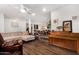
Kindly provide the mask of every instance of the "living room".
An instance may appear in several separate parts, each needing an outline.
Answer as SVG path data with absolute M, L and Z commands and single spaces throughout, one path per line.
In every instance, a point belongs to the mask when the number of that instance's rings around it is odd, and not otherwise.
M 78 55 L 79 53 L 79 42 L 78 38 L 79 40 L 78 34 L 79 36 L 79 26 L 78 28 L 79 22 L 79 18 L 78 14 L 79 15 L 78 11 L 79 9 L 79 5 L 77 4 L 0 4 L 0 54 L 3 55 Z

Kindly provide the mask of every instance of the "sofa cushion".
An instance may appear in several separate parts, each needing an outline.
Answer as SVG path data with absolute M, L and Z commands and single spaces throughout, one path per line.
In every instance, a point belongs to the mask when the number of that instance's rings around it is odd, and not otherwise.
M 29 35 L 25 36 L 21 36 L 23 41 L 28 41 L 36 39 L 34 38 L 36 37 L 32 35 Z
M 12 32 L 8 33 L 1 33 L 3 37 L 8 37 L 17 36 L 28 35 L 28 33 L 26 32 Z

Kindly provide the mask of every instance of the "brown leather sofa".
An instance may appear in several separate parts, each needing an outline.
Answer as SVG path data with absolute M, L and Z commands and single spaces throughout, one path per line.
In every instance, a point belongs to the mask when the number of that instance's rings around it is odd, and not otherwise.
M 23 40 L 17 39 L 16 40 L 14 39 L 12 40 L 7 42 L 6 40 L 5 42 L 1 34 L 0 35 L 0 55 L 22 55 L 23 54 L 22 49 L 22 44 L 23 46 L 22 41 Z

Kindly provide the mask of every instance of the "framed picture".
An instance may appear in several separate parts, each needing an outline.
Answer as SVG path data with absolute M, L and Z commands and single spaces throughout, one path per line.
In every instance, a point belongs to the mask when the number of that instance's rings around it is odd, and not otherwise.
M 69 21 L 64 21 L 63 24 L 63 31 L 73 32 L 72 31 L 72 21 L 71 20 Z
M 34 27 L 34 29 L 38 29 L 38 25 L 35 24 Z

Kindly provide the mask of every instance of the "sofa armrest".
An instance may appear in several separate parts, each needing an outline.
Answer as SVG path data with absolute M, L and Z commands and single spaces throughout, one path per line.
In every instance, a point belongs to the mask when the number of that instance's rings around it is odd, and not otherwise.
M 22 44 L 22 40 L 13 40 L 15 41 L 4 42 L 4 44 L 2 44 L 2 49 L 5 51 L 11 52 L 15 51 L 19 51 L 23 48 L 21 48 L 23 43 Z

